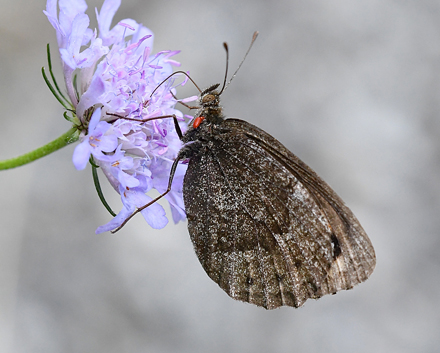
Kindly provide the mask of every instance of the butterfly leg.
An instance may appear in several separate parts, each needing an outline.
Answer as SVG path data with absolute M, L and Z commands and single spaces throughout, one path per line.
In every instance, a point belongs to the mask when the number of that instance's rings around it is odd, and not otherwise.
M 128 223 L 128 221 L 138 213 L 145 209 L 159 200 L 166 195 L 171 191 L 172 184 L 177 167 L 179 161 L 184 158 L 179 155 L 174 161 L 171 168 L 167 190 L 163 193 L 148 203 L 138 208 L 118 227 L 112 231 L 111 232 L 111 233 L 115 233 Z M 177 120 L 176 118 L 175 123 Z

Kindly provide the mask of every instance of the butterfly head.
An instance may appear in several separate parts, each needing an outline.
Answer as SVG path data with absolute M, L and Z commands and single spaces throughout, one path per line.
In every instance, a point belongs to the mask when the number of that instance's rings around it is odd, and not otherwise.
M 220 93 L 216 90 L 219 86 L 219 84 L 214 84 L 201 92 L 199 101 L 200 107 L 196 117 L 203 117 L 202 121 L 205 120 L 211 123 L 218 124 L 223 121 L 222 109 L 220 106 Z M 195 128 L 199 126 L 200 125 L 194 126 Z
M 200 97 L 200 104 L 202 108 L 212 107 L 216 107 L 219 106 L 219 101 L 220 103 L 219 97 L 220 95 L 218 91 L 215 90 L 219 87 L 219 84 L 214 84 L 203 91 L 201 92 Z

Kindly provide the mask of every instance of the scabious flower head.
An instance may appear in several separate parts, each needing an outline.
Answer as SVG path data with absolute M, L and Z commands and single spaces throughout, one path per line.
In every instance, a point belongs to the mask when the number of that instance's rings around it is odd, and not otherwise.
M 175 115 L 185 131 L 186 126 L 183 114 L 174 108 L 176 103 L 174 81 L 170 79 L 158 88 L 159 84 L 173 72 L 173 66 L 179 66 L 178 62 L 171 59 L 179 51 L 161 51 L 152 55 L 153 34 L 149 29 L 131 19 L 124 19 L 111 29 L 111 21 L 120 5 L 121 0 L 105 0 L 100 11 L 96 10 L 99 31 L 89 29 L 89 18 L 85 13 L 87 6 L 84 0 L 48 0 L 45 13 L 56 32 L 67 92 L 77 124 L 81 131 L 80 142 L 73 153 L 73 163 L 77 169 L 84 169 L 91 157 L 102 170 L 113 187 L 121 195 L 122 211 L 108 223 L 98 228 L 96 232 L 100 233 L 117 228 L 138 208 L 152 200 L 147 194 L 153 188 L 163 194 L 167 187 L 171 164 L 182 145 L 175 131 L 173 119 L 166 118 L 144 122 L 147 118 Z M 182 194 L 183 177 L 186 170 L 186 165 L 178 165 L 171 191 L 165 197 L 170 203 L 173 220 L 177 222 L 185 218 Z M 163 228 L 168 221 L 161 205 L 153 204 L 141 212 L 152 228 Z

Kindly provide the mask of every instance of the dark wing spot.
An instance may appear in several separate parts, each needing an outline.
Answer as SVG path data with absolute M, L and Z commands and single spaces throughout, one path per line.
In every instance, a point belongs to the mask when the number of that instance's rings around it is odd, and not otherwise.
M 279 275 L 281 274 L 276 273 L 276 278 L 279 283 L 283 282 L 284 278 L 284 275 Z
M 333 258 L 335 259 L 341 254 L 341 250 L 340 246 L 339 241 L 335 235 L 336 234 L 332 233 L 331 238 L 332 245 L 333 251 Z

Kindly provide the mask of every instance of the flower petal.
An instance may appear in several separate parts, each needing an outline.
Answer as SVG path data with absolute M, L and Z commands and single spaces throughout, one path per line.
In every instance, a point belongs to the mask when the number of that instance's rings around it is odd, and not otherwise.
M 97 126 L 100 121 L 101 117 L 101 107 L 98 107 L 93 113 L 90 119 L 89 126 L 88 128 L 89 134 L 96 129 Z
M 77 116 L 82 117 L 85 111 L 85 110 L 98 103 L 100 103 L 100 99 L 101 95 L 105 92 L 105 83 L 99 74 L 94 76 L 89 87 L 85 93 L 81 97 L 77 107 Z
M 166 216 L 166 213 L 162 206 L 156 202 L 151 205 L 143 210 L 141 212 L 144 218 L 150 226 L 154 229 L 161 229 L 165 227 L 168 223 L 168 220 Z M 150 200 L 147 203 L 151 201 L 151 198 L 147 197 Z
M 96 14 L 100 33 L 104 38 L 106 38 L 110 29 L 110 26 L 115 14 L 120 6 L 122 0 L 105 0 L 101 8 L 100 12 Z
M 112 152 L 117 148 L 118 144 L 118 140 L 116 136 L 114 135 L 110 135 L 108 136 L 104 136 L 101 138 L 100 145 L 100 149 L 104 152 Z M 109 125 L 111 126 L 112 125 L 108 124 Z
M 73 154 L 72 160 L 74 165 L 77 170 L 84 170 L 90 158 L 91 150 L 88 140 L 87 136 L 86 139 L 78 145 L 76 147 Z
M 111 221 L 106 224 L 101 226 L 96 229 L 95 233 L 98 234 L 116 229 L 118 227 L 133 213 L 134 209 L 131 210 L 124 207 L 123 208 Z

